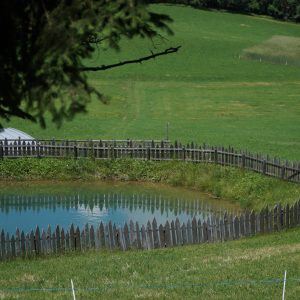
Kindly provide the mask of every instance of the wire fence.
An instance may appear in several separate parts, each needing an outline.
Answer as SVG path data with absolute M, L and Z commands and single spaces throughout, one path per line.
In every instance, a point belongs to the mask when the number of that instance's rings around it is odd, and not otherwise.
M 99 292 L 111 289 L 121 288 L 124 289 L 175 289 L 198 288 L 208 286 L 216 286 L 220 285 L 224 286 L 253 285 L 260 285 L 281 284 L 285 282 L 291 284 L 297 284 L 300 282 L 300 278 L 290 278 L 286 279 L 282 278 L 263 278 L 265 279 L 247 280 L 243 281 L 239 280 L 212 281 L 206 282 L 184 283 L 157 284 L 156 283 L 150 284 L 137 284 L 133 285 L 123 284 L 115 284 L 117 285 L 109 284 L 105 285 L 96 287 L 92 287 L 78 288 L 74 286 L 74 290 L 77 292 Z M 34 288 L 33 287 L 27 288 L 16 287 L 8 288 L 0 288 L 0 292 L 12 292 L 10 293 L 18 292 L 16 293 L 23 292 L 72 292 L 72 286 L 68 287 L 56 287 Z

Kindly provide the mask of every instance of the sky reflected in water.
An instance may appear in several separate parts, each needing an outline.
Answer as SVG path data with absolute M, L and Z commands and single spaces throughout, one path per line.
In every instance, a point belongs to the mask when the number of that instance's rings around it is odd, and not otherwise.
M 224 213 L 224 211 L 238 211 L 237 207 L 227 202 L 213 199 L 206 195 L 181 189 L 150 185 L 122 184 L 103 184 L 97 185 L 64 183 L 64 184 L 49 183 L 44 185 L 31 184 L 27 186 L 18 186 L 10 189 L 2 187 L 0 194 L 0 228 L 10 233 L 14 233 L 17 227 L 27 232 L 37 227 L 46 229 L 49 223 L 52 228 L 57 225 L 68 229 L 72 223 L 81 228 L 87 223 L 98 227 L 100 222 L 107 223 L 111 221 L 117 225 L 123 225 L 131 220 L 144 225 L 155 217 L 158 224 L 178 218 L 182 223 L 196 216 L 204 219 L 212 213 Z

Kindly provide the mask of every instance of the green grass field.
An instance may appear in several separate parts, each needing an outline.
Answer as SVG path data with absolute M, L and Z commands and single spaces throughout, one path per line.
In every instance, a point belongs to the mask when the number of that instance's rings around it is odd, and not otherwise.
M 89 74 L 90 82 L 105 94 L 111 96 L 110 103 L 105 106 L 94 99 L 88 108 L 89 114 L 78 116 L 74 121 L 66 123 L 59 130 L 50 124 L 46 130 L 42 130 L 36 125 L 20 120 L 14 120 L 4 126 L 17 127 L 39 138 L 95 138 L 124 139 L 129 138 L 162 139 L 166 137 L 166 123 L 170 122 L 169 139 L 190 142 L 231 145 L 235 147 L 297 160 L 300 153 L 300 79 L 298 42 L 300 37 L 300 25 L 275 21 L 267 18 L 197 10 L 188 7 L 155 5 L 152 10 L 169 14 L 175 20 L 171 26 L 175 34 L 166 41 L 158 40 L 153 41 L 159 50 L 170 46 L 182 45 L 182 49 L 177 53 L 138 65 L 131 65 L 108 71 Z M 154 47 L 151 43 L 143 40 L 122 41 L 122 52 L 116 53 L 95 51 L 95 56 L 86 64 L 93 65 L 102 65 L 149 54 L 149 49 Z M 284 52 L 288 55 L 295 55 L 295 64 L 275 64 L 262 61 L 242 59 L 243 54 L 246 49 L 264 50 L 271 58 L 278 47 L 271 46 L 275 36 L 276 43 L 286 44 L 287 39 L 294 47 L 283 47 L 280 53 Z
M 88 114 L 79 116 L 58 130 L 50 123 L 45 131 L 32 123 L 15 119 L 10 123 L 4 123 L 4 127 L 16 127 L 40 138 L 115 139 L 166 139 L 166 123 L 170 122 L 169 139 L 190 142 L 231 145 L 235 147 L 295 160 L 299 160 L 300 148 L 300 80 L 298 43 L 300 36 L 300 25 L 275 21 L 269 18 L 247 16 L 222 12 L 203 11 L 181 6 L 154 5 L 153 9 L 170 15 L 175 20 L 172 25 L 175 35 L 168 37 L 168 41 L 155 40 L 154 44 L 160 49 L 182 44 L 182 48 L 178 53 L 138 65 L 132 65 L 100 73 L 89 73 L 89 81 L 105 94 L 111 96 L 110 103 L 105 106 L 94 99 L 88 108 Z M 77 299 L 281 299 L 283 282 L 267 282 L 262 280 L 283 279 L 284 270 L 288 271 L 286 299 L 299 299 L 300 289 L 300 228 L 283 232 L 230 242 L 145 251 L 111 252 L 74 254 L 27 260 L 0 262 L 0 299 L 71 299 L 71 291 L 57 290 L 61 288 L 70 288 L 70 279 L 74 280 L 77 289 L 97 288 L 97 291 L 77 291 Z M 293 203 L 299 195 L 299 186 L 239 170 L 203 165 L 197 169 L 195 165 L 170 163 L 156 165 L 152 162 L 118 161 L 93 163 L 88 161 L 80 161 L 67 164 L 63 161 L 25 160 L 11 160 L 0 163 L 2 180 L 49 179 L 74 179 L 74 173 L 78 175 L 78 179 L 98 179 L 109 178 L 131 180 L 147 180 L 203 190 L 238 203 L 243 207 L 259 208 L 279 202 Z M 94 58 L 86 63 L 90 65 L 102 65 L 149 54 L 149 49 L 154 46 L 145 40 L 122 41 L 122 53 L 95 52 Z M 280 43 L 292 42 L 292 47 L 282 47 L 280 54 L 295 59 L 293 64 L 273 63 Z M 270 61 L 243 58 L 249 49 L 256 55 L 265 55 Z M 40 291 L 51 287 L 52 291 Z
M 283 274 L 287 270 L 286 300 L 299 299 L 300 259 L 299 228 L 284 232 L 224 243 L 208 244 L 150 251 L 108 252 L 92 252 L 28 260 L 24 261 L 20 260 L 0 264 L 0 299 L 72 299 L 70 279 L 74 280 L 75 288 L 82 289 L 89 289 L 96 288 L 96 291 L 88 290 L 77 291 L 77 299 L 227 299 L 245 300 L 270 299 L 281 299 Z M 22 289 L 50 289 L 55 289 L 51 291 L 29 290 Z M 67 288 L 67 291 L 56 290 L 60 288 Z M 280 279 L 282 282 L 273 282 Z

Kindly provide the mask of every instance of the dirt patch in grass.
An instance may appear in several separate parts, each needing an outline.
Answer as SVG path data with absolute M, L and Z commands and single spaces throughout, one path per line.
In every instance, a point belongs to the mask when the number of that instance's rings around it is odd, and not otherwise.
M 231 263 L 237 263 L 244 260 L 257 261 L 274 256 L 279 256 L 283 254 L 299 252 L 300 248 L 300 243 L 298 244 L 294 244 L 278 246 L 270 247 L 265 247 L 257 249 L 253 249 L 245 251 L 244 249 L 243 254 L 236 253 L 235 255 L 221 256 L 214 256 L 207 258 L 201 262 L 206 263 L 215 263 L 216 261 L 219 263 L 226 263 L 224 264 Z
M 298 37 L 284 36 L 276 35 L 262 43 L 249 48 L 245 49 L 243 53 L 243 57 L 247 59 L 258 60 L 262 62 L 269 62 L 277 64 L 300 65 L 300 38 Z

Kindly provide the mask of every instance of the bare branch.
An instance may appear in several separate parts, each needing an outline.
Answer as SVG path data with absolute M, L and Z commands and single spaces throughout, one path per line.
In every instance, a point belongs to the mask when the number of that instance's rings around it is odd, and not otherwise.
M 81 71 L 102 71 L 113 68 L 118 67 L 129 64 L 140 63 L 141 63 L 148 60 L 153 59 L 159 56 L 175 53 L 182 47 L 180 46 L 176 46 L 178 47 L 172 47 L 164 50 L 164 51 L 156 53 L 153 53 L 151 50 L 151 55 L 143 57 L 136 59 L 124 61 L 117 63 L 109 65 L 104 65 L 96 67 L 83 67 L 78 70 Z

